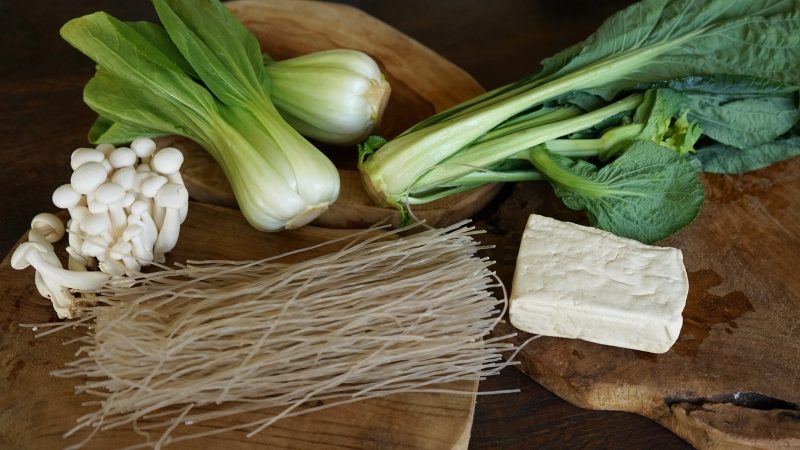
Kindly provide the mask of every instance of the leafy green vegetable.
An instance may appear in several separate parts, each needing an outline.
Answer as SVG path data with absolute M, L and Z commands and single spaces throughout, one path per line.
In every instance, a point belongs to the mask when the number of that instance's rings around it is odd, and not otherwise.
M 129 143 L 140 137 L 155 137 L 163 135 L 165 132 L 158 130 L 149 130 L 132 126 L 124 125 L 117 123 L 110 119 L 99 116 L 90 129 L 88 133 L 89 142 L 96 143 L 110 143 L 114 144 Z
M 144 130 L 150 133 L 183 135 L 197 141 L 217 160 L 228 178 L 244 215 L 257 229 L 276 230 L 303 225 L 325 210 L 337 197 L 339 186 L 338 173 L 332 163 L 291 128 L 274 108 L 265 89 L 266 81 L 262 57 L 256 40 L 217 1 L 155 0 L 157 10 L 175 47 L 168 45 L 162 31 L 148 25 L 124 23 L 104 13 L 96 13 L 70 21 L 61 30 L 62 37 L 99 64 L 97 72 L 84 89 L 84 99 L 102 118 L 91 132 L 97 136 L 122 137 L 134 130 Z M 183 58 L 175 58 L 174 49 L 178 49 Z M 187 64 L 195 70 L 188 73 Z M 202 79 L 202 84 L 195 79 L 195 75 Z
M 639 141 L 634 143 L 615 161 L 600 169 L 586 161 L 573 162 L 567 158 L 555 156 L 539 145 L 530 151 L 530 161 L 553 185 L 555 192 L 569 208 L 580 210 L 585 210 L 592 224 L 606 230 L 613 230 L 615 234 L 635 239 L 645 243 L 651 243 L 667 237 L 680 229 L 695 218 L 702 206 L 704 195 L 703 187 L 693 167 L 677 153 L 651 142 Z
M 738 148 L 743 149 L 772 141 L 785 133 L 800 120 L 800 110 L 797 99 L 797 91 L 786 94 L 775 93 L 775 95 L 754 97 L 721 95 L 716 96 L 696 94 L 686 95 L 688 102 L 684 103 L 691 112 L 690 117 L 697 121 L 707 136 L 721 143 Z
M 683 177 L 690 165 L 682 158 L 692 154 L 703 129 L 711 139 L 742 145 L 767 142 L 779 137 L 797 122 L 797 93 L 800 86 L 800 4 L 794 0 L 644 0 L 610 17 L 590 38 L 543 61 L 541 71 L 517 82 L 501 87 L 425 120 L 378 148 L 362 153 L 360 166 L 367 189 L 378 203 L 398 206 L 425 202 L 484 183 L 534 178 L 534 173 L 550 178 L 544 170 L 514 168 L 512 178 L 505 173 L 503 161 L 522 158 L 527 148 L 538 147 L 571 158 L 596 158 L 624 171 L 634 166 L 626 156 L 630 149 L 641 148 L 633 141 L 648 141 L 673 150 L 674 158 L 662 162 L 676 165 L 675 171 L 665 167 L 663 177 Z M 632 208 L 613 221 L 614 208 L 581 205 L 597 218 L 597 225 L 618 234 L 630 234 L 629 212 L 648 209 Z M 686 194 L 693 198 L 697 191 L 685 181 L 667 185 L 663 178 L 648 176 L 640 180 L 654 183 L 651 193 L 663 188 L 688 189 Z M 686 224 L 694 215 L 680 213 L 665 202 L 652 204 Z M 589 163 L 575 163 L 586 177 Z M 636 232 L 647 239 L 665 234 Z M 568 110 L 576 111 L 560 119 L 555 115 Z M 643 225 L 657 229 L 657 223 L 644 221 Z M 635 91 L 650 90 L 643 98 Z M 615 201 L 614 209 L 628 203 Z M 674 223 L 656 214 L 661 222 Z M 624 164 L 617 165 L 617 156 Z
M 268 91 L 272 102 L 281 115 L 292 127 L 303 135 L 327 143 L 337 145 L 348 145 L 362 141 L 380 120 L 389 97 L 391 89 L 374 60 L 364 53 L 354 50 L 334 49 L 301 56 L 277 62 L 263 53 L 261 57 L 265 70 L 255 69 L 256 75 L 262 85 L 258 88 Z M 183 72 L 205 87 L 205 81 L 185 58 L 164 27 L 148 22 L 125 22 L 133 29 L 171 59 Z M 117 144 L 130 142 L 129 136 L 157 136 L 162 133 L 147 129 L 139 129 L 129 126 L 112 126 L 113 121 L 106 117 L 99 117 L 90 134 L 90 142 L 97 143 L 107 142 Z M 215 56 L 213 48 L 209 48 L 211 55 L 205 55 L 211 59 Z M 178 32 L 178 37 L 189 31 L 183 29 Z M 195 64 L 204 64 L 202 57 Z M 221 60 L 216 63 L 228 64 Z
M 689 123 L 681 109 L 683 100 L 682 96 L 669 89 L 646 90 L 641 102 L 633 112 L 627 111 L 609 116 L 597 125 L 565 137 L 544 142 L 544 146 L 552 152 L 571 157 L 596 157 L 603 161 L 607 161 L 618 155 L 635 140 L 648 140 L 673 149 L 682 154 L 693 150 L 693 145 L 699 137 L 700 131 L 695 123 Z M 600 108 L 595 113 L 604 109 Z
M 527 120 L 535 124 L 529 127 L 527 121 L 515 125 L 510 133 L 501 132 L 495 137 L 491 132 L 451 157 L 428 169 L 412 182 L 413 195 L 409 195 L 404 200 L 411 204 L 427 201 L 430 197 L 431 191 L 442 185 L 450 186 L 454 180 L 461 179 L 470 173 L 483 168 L 490 168 L 506 159 L 526 150 L 530 147 L 598 125 L 610 117 L 635 110 L 644 97 L 640 94 L 634 94 L 597 110 L 558 121 L 543 120 L 545 117 L 555 115 L 562 111 L 553 111 L 544 116 L 533 116 Z M 560 152 L 566 156 L 575 157 L 597 156 L 597 149 L 568 148 Z M 386 146 L 391 145 L 395 140 L 386 144 L 369 158 L 361 167 L 380 161 L 380 157 L 389 155 L 385 150 Z M 399 171 L 394 173 L 386 173 L 386 179 L 393 180 L 397 177 L 406 177 L 407 173 Z M 409 165 L 405 170 L 413 170 L 420 161 L 406 161 Z M 475 124 L 471 120 L 464 124 Z M 439 123 L 431 128 L 443 126 Z M 501 154 L 507 158 L 497 158 Z M 506 180 L 500 176 L 501 182 Z M 487 177 L 484 183 L 489 182 Z M 367 181 L 375 179 L 370 177 Z
M 728 174 L 739 174 L 763 168 L 780 161 L 795 157 L 800 155 L 800 137 L 795 136 L 769 142 L 743 149 L 719 143 L 700 148 L 690 161 L 697 166 L 700 170 L 711 173 Z
M 171 40 L 169 35 L 164 27 L 154 23 L 142 21 L 136 22 L 124 22 L 130 27 L 137 32 L 163 53 L 183 71 L 187 75 L 198 80 L 199 77 L 190 64 L 183 56 L 178 48 Z
M 675 79 L 691 75 L 698 76 L 723 74 L 756 77 L 797 86 L 798 78 L 790 71 L 796 68 L 797 50 L 799 44 L 797 3 L 793 0 L 645 0 L 630 6 L 611 17 L 587 40 L 543 61 L 543 70 L 535 76 L 535 80 L 551 80 L 591 68 L 599 77 L 594 81 L 596 94 L 610 99 L 620 90 L 633 87 L 636 83 Z M 613 61 L 613 66 L 596 67 L 599 60 Z M 634 71 L 629 69 L 629 64 L 639 69 Z
M 232 16 L 222 4 L 216 1 L 181 1 L 153 0 L 158 16 L 172 41 L 206 86 L 222 103 L 230 107 L 237 106 L 247 109 L 257 109 L 262 101 L 267 98 L 264 87 L 267 82 L 261 51 L 257 40 L 243 25 Z

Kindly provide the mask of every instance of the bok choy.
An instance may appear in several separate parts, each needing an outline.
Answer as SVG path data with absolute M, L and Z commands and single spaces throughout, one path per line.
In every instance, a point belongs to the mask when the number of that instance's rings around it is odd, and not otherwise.
M 764 152 L 761 163 L 789 156 L 777 142 L 797 124 L 800 59 L 800 6 L 795 0 L 644 0 L 610 17 L 590 38 L 543 61 L 540 72 L 475 98 L 421 122 L 389 142 L 373 136 L 360 146 L 359 165 L 367 190 L 378 203 L 398 207 L 424 203 L 493 182 L 547 179 L 570 208 L 585 210 L 595 226 L 648 243 L 666 237 L 689 223 L 699 213 L 704 193 L 694 167 L 710 164 L 700 156 L 708 142 L 700 139 L 703 129 L 709 138 L 729 146 L 770 146 L 771 153 Z M 771 123 L 771 115 L 782 114 Z
M 152 133 L 181 135 L 193 139 L 205 148 L 221 166 L 231 185 L 244 216 L 255 228 L 272 231 L 298 227 L 314 219 L 337 199 L 339 191 L 338 171 L 328 159 L 287 124 L 275 107 L 270 97 L 270 85 L 257 39 L 216 0 L 153 0 L 166 34 L 151 24 L 127 24 L 101 12 L 69 21 L 61 30 L 62 37 L 98 64 L 97 72 L 84 89 L 84 101 L 103 118 L 99 128 L 123 134 L 132 130 L 147 130 Z
M 270 97 L 275 107 L 289 124 L 302 135 L 327 144 L 343 146 L 359 143 L 379 124 L 391 92 L 391 88 L 374 60 L 363 52 L 347 49 L 335 49 L 321 51 L 279 61 L 272 60 L 268 55 L 264 55 L 267 76 L 270 81 Z M 95 144 L 105 143 L 118 144 L 127 143 L 140 136 L 156 137 L 165 134 L 158 131 L 121 125 L 106 117 L 99 116 L 89 133 L 89 141 Z M 152 43 L 178 63 L 191 77 L 202 82 L 171 41 L 164 27 L 148 22 L 127 22 L 133 27 L 149 38 Z
M 272 100 L 287 122 L 303 135 L 321 142 L 338 145 L 350 145 L 362 142 L 378 123 L 388 102 L 391 89 L 374 60 L 364 53 L 346 49 L 334 49 L 304 55 L 281 61 L 267 61 L 266 72 L 272 84 Z

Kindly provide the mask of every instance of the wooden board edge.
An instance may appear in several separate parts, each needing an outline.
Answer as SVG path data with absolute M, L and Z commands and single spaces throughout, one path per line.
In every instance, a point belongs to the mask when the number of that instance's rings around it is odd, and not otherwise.
M 791 417 L 783 417 L 785 423 L 795 425 L 779 428 L 784 434 L 775 434 L 775 426 L 770 436 L 745 434 L 741 430 L 758 431 L 764 429 L 757 425 L 742 427 L 742 422 L 753 423 L 780 420 L 781 412 L 742 407 L 728 403 L 685 401 L 672 401 L 642 385 L 597 383 L 586 389 L 572 385 L 565 379 L 554 375 L 550 376 L 540 366 L 535 373 L 524 365 L 518 365 L 518 369 L 551 392 L 574 406 L 586 409 L 602 411 L 620 411 L 640 415 L 654 421 L 698 449 L 719 450 L 762 449 L 767 450 L 798 449 L 800 444 L 800 412 Z M 609 392 L 621 392 L 615 399 L 621 407 L 608 408 L 602 399 L 609 397 Z M 644 398 L 650 398 L 649 403 L 658 407 L 645 407 L 649 402 Z M 627 401 L 620 402 L 621 397 Z
M 471 401 L 471 406 L 465 426 L 460 436 L 457 440 L 453 447 L 453 450 L 468 450 L 469 444 L 471 438 L 472 424 L 473 424 L 477 399 L 477 393 L 479 382 L 477 381 L 472 381 L 470 388 L 472 390 Z

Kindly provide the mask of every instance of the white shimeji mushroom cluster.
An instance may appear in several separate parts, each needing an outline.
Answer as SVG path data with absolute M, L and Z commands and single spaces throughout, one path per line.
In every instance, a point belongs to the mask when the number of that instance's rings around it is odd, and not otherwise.
M 176 244 L 181 224 L 188 213 L 188 194 L 179 171 L 184 159 L 180 150 L 169 147 L 158 150 L 154 141 L 148 138 L 139 138 L 132 142 L 130 148 L 103 144 L 93 148 L 79 148 L 72 153 L 71 166 L 74 171 L 69 183 L 56 189 L 52 197 L 54 205 L 69 211 L 70 218 L 66 227 L 68 235 L 68 268 L 64 270 L 51 245 L 63 236 L 65 227 L 58 217 L 44 213 L 34 217 L 28 242 L 19 246 L 12 258 L 12 266 L 18 270 L 32 265 L 36 271 L 36 286 L 40 293 L 51 300 L 60 318 L 73 318 L 71 307 L 75 299 L 70 290 L 92 291 L 109 279 L 139 272 L 141 268 L 154 262 L 164 262 L 165 256 Z
M 76 299 L 70 289 L 83 290 L 93 290 L 111 277 L 107 274 L 102 272 L 78 271 L 64 269 L 54 250 L 52 243 L 60 240 L 65 231 L 64 225 L 59 218 L 52 214 L 42 213 L 32 219 L 31 229 L 28 235 L 28 241 L 18 246 L 11 258 L 11 267 L 19 270 L 31 266 L 36 270 L 35 279 L 35 285 L 39 293 L 44 297 L 50 299 L 59 318 L 74 318 L 72 308 Z

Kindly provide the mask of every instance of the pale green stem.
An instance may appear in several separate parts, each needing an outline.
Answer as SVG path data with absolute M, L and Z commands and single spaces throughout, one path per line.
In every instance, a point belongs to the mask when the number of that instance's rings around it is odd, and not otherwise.
M 533 181 L 544 180 L 543 174 L 533 170 L 503 171 L 498 171 L 484 170 L 470 173 L 464 176 L 446 183 L 445 186 L 473 185 L 473 187 L 484 184 L 500 182 L 512 182 Z
M 570 73 L 487 107 L 476 103 L 476 110 L 457 117 L 452 117 L 426 128 L 406 134 L 388 143 L 373 155 L 361 166 L 376 191 L 381 193 L 387 202 L 400 204 L 411 190 L 430 190 L 436 186 L 432 179 L 440 181 L 456 178 L 469 172 L 464 165 L 487 167 L 502 160 L 515 152 L 499 152 L 494 155 L 481 155 L 480 162 L 467 158 L 455 172 L 438 177 L 428 171 L 449 158 L 458 157 L 464 147 L 515 114 L 572 91 L 588 89 L 609 83 L 634 71 L 661 54 L 693 38 L 695 32 L 681 37 L 644 48 L 623 52 L 615 56 L 602 59 Z M 423 187 L 415 186 L 422 178 L 426 178 Z M 547 141 L 564 135 L 549 136 Z
M 555 109 L 551 111 L 544 111 L 533 113 L 524 117 L 519 120 L 511 119 L 485 134 L 475 141 L 472 145 L 509 135 L 523 130 L 576 117 L 582 114 L 583 110 L 574 106 Z
M 584 158 L 596 156 L 605 152 L 616 146 L 636 138 L 644 128 L 644 124 L 630 124 L 613 128 L 605 133 L 599 138 L 593 139 L 557 139 L 545 142 L 543 145 L 552 152 L 560 155 L 575 158 Z
M 422 177 L 412 186 L 412 191 L 420 191 L 429 190 L 450 180 L 462 177 L 468 173 L 474 171 L 476 167 L 485 167 L 508 158 L 523 150 L 594 126 L 606 119 L 617 114 L 635 109 L 641 103 L 643 96 L 639 94 L 634 94 L 620 101 L 586 114 L 570 119 L 529 129 L 498 139 L 481 143 L 466 149 L 449 159 L 439 164 Z
M 600 197 L 605 190 L 601 184 L 595 181 L 584 178 L 561 166 L 549 155 L 547 150 L 541 145 L 531 149 L 529 156 L 531 163 L 552 182 L 569 188 L 570 191 L 576 192 L 589 197 Z

